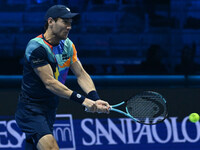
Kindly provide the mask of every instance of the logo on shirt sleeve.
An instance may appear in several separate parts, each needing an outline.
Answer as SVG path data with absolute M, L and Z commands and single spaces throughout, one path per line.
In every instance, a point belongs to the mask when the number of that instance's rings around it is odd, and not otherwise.
M 34 64 L 38 64 L 44 61 L 45 60 L 41 59 L 37 58 L 38 59 L 33 59 L 32 62 Z

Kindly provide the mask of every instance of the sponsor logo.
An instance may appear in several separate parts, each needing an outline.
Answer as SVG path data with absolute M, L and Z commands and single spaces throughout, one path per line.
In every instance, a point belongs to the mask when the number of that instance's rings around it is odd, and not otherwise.
M 53 133 L 55 138 L 56 139 L 61 150 L 74 150 L 77 148 L 76 143 L 78 143 L 79 148 L 95 149 L 95 146 L 101 146 L 108 150 L 109 148 L 105 146 L 112 146 L 113 149 L 118 149 L 118 146 L 124 145 L 123 148 L 127 148 L 130 144 L 146 146 L 158 145 L 158 143 L 162 150 L 162 146 L 165 147 L 165 144 L 173 146 L 179 144 L 184 150 L 184 145 L 187 144 L 187 145 L 191 144 L 194 146 L 199 147 L 200 139 L 200 122 L 193 123 L 189 122 L 187 116 L 180 122 L 176 121 L 179 119 L 176 117 L 171 117 L 167 119 L 162 123 L 155 125 L 145 125 L 137 123 L 128 118 L 120 118 L 116 119 L 112 118 L 103 119 L 91 118 L 86 118 L 82 120 L 73 120 L 77 123 L 73 124 L 72 115 L 70 114 L 60 114 L 56 116 L 56 121 L 54 125 Z M 0 123 L 0 149 L 24 149 L 25 134 L 21 132 L 16 123 L 15 120 L 2 120 Z
M 40 63 L 44 61 L 43 59 L 34 59 L 31 61 L 35 64 Z
M 62 60 L 66 60 L 70 58 L 69 57 L 67 54 L 62 54 Z
M 81 95 L 79 94 L 75 95 L 78 97 L 76 98 L 81 98 Z
M 72 115 L 70 114 L 65 114 L 61 115 L 56 115 L 56 121 L 54 125 L 53 133 L 55 138 L 57 141 L 60 148 L 60 150 L 74 150 L 76 149 L 75 144 L 74 130 L 73 128 Z M 18 127 L 15 120 L 10 120 L 8 121 L 0 121 L 0 149 L 5 148 L 18 148 L 23 149 L 24 145 L 25 135 L 25 133 L 22 133 L 20 129 Z
M 76 149 L 75 142 L 74 130 L 72 118 L 72 115 L 68 114 L 58 114 L 60 115 L 56 115 L 56 121 L 54 125 L 54 127 L 53 134 L 59 146 L 60 150 L 74 150 Z
M 0 149 L 5 148 L 21 148 L 24 140 L 25 138 L 25 134 L 21 132 L 17 126 L 17 125 L 15 120 L 12 120 L 8 121 L 0 121 Z
M 196 143 L 200 141 L 200 123 L 198 122 L 194 123 L 188 122 L 188 117 L 185 117 L 181 123 L 177 123 L 177 117 L 171 117 L 167 119 L 162 123 L 155 125 L 143 125 L 135 122 L 131 119 L 127 118 L 120 118 L 116 120 L 107 119 L 107 122 L 96 119 L 84 119 L 81 123 L 81 127 L 84 133 L 82 140 L 83 145 L 89 146 L 96 145 L 106 145 L 129 144 L 151 144 L 155 143 L 159 144 L 172 143 L 185 143 L 187 142 L 192 143 Z

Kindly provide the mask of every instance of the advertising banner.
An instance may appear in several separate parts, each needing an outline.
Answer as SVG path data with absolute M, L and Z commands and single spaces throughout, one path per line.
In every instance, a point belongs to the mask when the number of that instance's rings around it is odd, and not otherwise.
M 195 150 L 199 149 L 200 145 L 200 122 L 193 123 L 189 122 L 187 116 L 180 121 L 179 121 L 178 117 L 171 117 L 167 118 L 164 122 L 156 125 L 145 125 L 137 123 L 128 118 L 93 118 L 73 119 L 73 116 L 70 114 L 57 114 L 53 132 L 55 139 L 56 139 L 61 150 L 101 150 L 106 149 L 120 150 L 124 149 L 129 150 L 139 150 L 160 150 L 164 149 L 181 150 Z M 25 134 L 20 131 L 14 119 L 1 116 L 0 127 L 0 149 L 10 150 L 9 149 L 23 150 L 25 137 Z

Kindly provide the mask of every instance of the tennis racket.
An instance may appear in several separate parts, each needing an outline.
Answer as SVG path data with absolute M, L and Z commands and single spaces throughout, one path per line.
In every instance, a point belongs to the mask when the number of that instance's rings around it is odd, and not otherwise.
M 145 91 L 141 93 L 136 95 L 133 97 L 127 100 L 115 105 L 111 105 L 110 110 L 110 111 L 114 111 L 124 115 L 131 118 L 136 122 L 144 124 L 151 125 L 159 123 L 164 121 L 168 115 L 167 108 L 166 100 L 162 97 L 159 93 L 151 91 Z M 125 111 L 120 110 L 122 109 L 116 109 L 120 106 L 124 106 L 125 104 Z

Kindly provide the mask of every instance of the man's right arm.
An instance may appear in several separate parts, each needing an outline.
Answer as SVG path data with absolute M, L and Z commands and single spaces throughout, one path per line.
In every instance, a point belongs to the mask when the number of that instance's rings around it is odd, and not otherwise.
M 74 92 L 68 88 L 60 82 L 54 78 L 52 69 L 51 68 L 49 64 L 46 65 L 34 68 L 35 73 L 39 76 L 42 81 L 47 89 L 58 96 L 65 98 L 70 99 L 70 98 Z M 83 105 L 87 107 L 90 112 L 103 112 L 103 113 L 107 112 L 107 109 L 105 109 L 104 102 L 102 106 L 100 105 L 96 106 L 98 105 L 94 101 L 87 98 L 85 98 L 82 104 Z
M 51 68 L 49 64 L 35 68 L 34 69 L 35 73 L 39 76 L 42 81 L 47 89 L 51 91 L 53 93 L 61 97 L 69 99 L 73 91 L 68 88 L 60 82 L 54 78 L 52 69 Z

